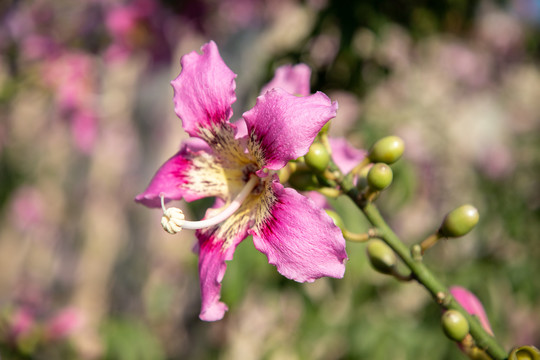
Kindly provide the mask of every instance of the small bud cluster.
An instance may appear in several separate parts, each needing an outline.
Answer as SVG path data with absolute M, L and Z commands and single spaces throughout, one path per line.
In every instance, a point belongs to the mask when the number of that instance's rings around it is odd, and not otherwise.
M 404 141 L 396 136 L 388 136 L 377 141 L 370 149 L 367 155 L 347 174 L 335 173 L 336 165 L 332 158 L 326 132 L 322 131 L 319 136 L 319 141 L 312 144 L 307 154 L 291 163 L 280 172 L 280 180 L 287 181 L 295 188 L 302 191 L 315 190 L 330 197 L 328 189 L 337 187 L 337 194 L 346 193 L 362 208 L 367 215 L 373 201 L 393 183 L 393 171 L 391 166 L 404 155 Z M 366 254 L 373 269 L 402 281 L 417 280 L 422 283 L 418 269 L 410 263 L 415 262 L 418 266 L 422 266 L 424 252 L 436 244 L 442 238 L 454 238 L 464 236 L 474 228 L 480 219 L 476 208 L 467 204 L 453 210 L 447 214 L 439 227 L 423 241 L 410 247 L 410 255 L 404 254 L 375 222 L 370 222 L 376 226 L 365 233 L 357 234 L 349 232 L 339 214 L 333 210 L 325 210 L 336 226 L 340 228 L 345 239 L 352 242 L 362 242 L 369 241 L 366 247 Z M 452 299 L 441 292 L 439 303 L 445 310 L 441 318 L 441 325 L 446 336 L 459 344 L 461 350 L 473 359 L 486 359 L 490 356 L 488 351 L 477 346 L 477 340 L 471 333 L 469 321 L 465 314 L 454 308 L 449 308 Z M 515 360 L 528 359 L 540 360 L 538 350 L 532 347 L 522 347 L 511 351 L 509 359 Z M 403 275 L 398 258 L 403 260 L 403 267 L 408 267 L 408 273 Z M 346 180 L 351 184 L 348 191 L 343 189 Z
M 357 186 L 363 193 L 363 197 L 368 201 L 372 201 L 378 196 L 380 192 L 384 190 L 390 186 L 393 180 L 393 172 L 390 166 L 401 158 L 404 152 L 404 143 L 402 139 L 396 136 L 388 136 L 377 141 L 370 149 L 366 158 L 367 162 L 365 166 L 358 171 L 360 177 Z

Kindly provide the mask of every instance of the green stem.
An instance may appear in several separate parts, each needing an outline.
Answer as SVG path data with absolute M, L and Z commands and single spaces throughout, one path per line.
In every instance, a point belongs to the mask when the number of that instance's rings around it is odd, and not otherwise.
M 429 291 L 433 298 L 445 309 L 453 309 L 462 313 L 469 323 L 470 327 L 470 333 L 476 341 L 478 347 L 485 350 L 494 360 L 502 360 L 507 359 L 507 352 L 497 343 L 496 339 L 486 332 L 476 318 L 468 313 L 450 294 L 446 286 L 440 282 L 421 260 L 416 257 L 411 256 L 411 252 L 407 246 L 403 243 L 387 224 L 374 204 L 363 199 L 356 188 L 348 178 L 343 178 L 339 181 L 342 191 L 346 194 L 355 202 L 363 212 L 372 225 L 376 227 L 380 238 L 387 243 L 410 269 L 414 278 Z

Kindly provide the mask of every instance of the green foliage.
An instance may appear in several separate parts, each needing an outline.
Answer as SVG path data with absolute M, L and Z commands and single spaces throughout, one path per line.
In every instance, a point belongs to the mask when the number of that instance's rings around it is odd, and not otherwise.
M 111 318 L 103 325 L 102 332 L 106 349 L 104 359 L 111 360 L 160 360 L 166 358 L 159 341 L 142 321 L 134 319 L 117 319 Z

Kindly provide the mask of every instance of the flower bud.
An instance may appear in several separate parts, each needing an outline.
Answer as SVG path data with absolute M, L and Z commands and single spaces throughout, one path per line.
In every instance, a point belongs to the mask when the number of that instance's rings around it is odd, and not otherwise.
M 374 269 L 380 272 L 385 274 L 389 274 L 393 272 L 394 267 L 396 266 L 397 260 L 396 256 L 394 252 L 386 243 L 381 240 L 376 239 L 369 242 L 366 249 L 368 257 Z
M 455 209 L 446 215 L 440 228 L 439 231 L 440 234 L 446 237 L 459 237 L 464 235 L 471 231 L 479 221 L 479 215 L 477 209 L 471 205 L 464 205 Z
M 319 133 L 324 134 L 328 133 L 329 130 L 331 125 L 330 126 L 330 121 L 328 121 L 322 128 Z
M 322 172 L 326 169 L 328 165 L 330 160 L 330 156 L 327 150 L 323 144 L 319 143 L 313 143 L 310 148 L 308 152 L 304 157 L 305 162 L 307 166 L 316 172 Z
M 386 188 L 391 184 L 393 177 L 393 173 L 391 168 L 387 164 L 383 163 L 377 163 L 372 166 L 367 176 L 367 180 L 368 186 L 374 190 L 380 191 Z
M 373 165 L 374 164 L 368 164 L 368 165 L 364 167 L 359 171 L 356 185 L 357 189 L 361 191 L 367 187 L 368 185 L 367 178 L 369 171 Z
M 376 142 L 371 148 L 368 154 L 369 159 L 373 162 L 382 162 L 387 164 L 391 164 L 397 161 L 402 155 L 404 151 L 404 144 L 403 140 L 399 137 L 395 136 L 389 136 L 381 139 Z
M 443 314 L 441 319 L 443 330 L 447 337 L 455 341 L 460 342 L 466 337 L 469 332 L 469 326 L 468 322 L 464 316 L 458 311 L 454 310 L 448 310 Z
M 319 186 L 316 176 L 311 172 L 306 170 L 298 170 L 291 174 L 288 180 L 289 184 L 294 188 L 301 191 L 308 191 L 317 189 Z
M 341 229 L 345 228 L 344 227 L 344 223 L 342 219 L 339 214 L 334 211 L 329 209 L 325 209 L 326 212 L 330 217 L 333 221 L 335 225 Z
M 540 360 L 540 352 L 536 347 L 532 346 L 522 346 L 512 350 L 509 355 L 508 360 Z
M 289 162 L 286 166 L 279 170 L 278 173 L 279 180 L 282 184 L 283 183 L 287 182 L 292 173 L 296 172 L 297 167 L 297 163 L 295 162 Z
M 467 289 L 459 286 L 452 286 L 449 288 L 449 292 L 460 305 L 470 314 L 478 318 L 482 326 L 489 334 L 494 335 L 490 325 L 487 315 L 483 306 L 480 300 L 471 292 Z

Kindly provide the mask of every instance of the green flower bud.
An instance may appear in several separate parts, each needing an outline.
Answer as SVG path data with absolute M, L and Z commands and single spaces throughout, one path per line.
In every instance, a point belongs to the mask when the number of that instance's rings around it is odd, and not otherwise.
M 479 215 L 477 209 L 471 205 L 467 204 L 459 207 L 448 213 L 444 219 L 439 231 L 442 236 L 449 237 L 459 237 L 464 235 L 471 231 L 479 221 Z
M 443 314 L 441 319 L 443 330 L 447 337 L 453 340 L 458 342 L 463 340 L 467 336 L 469 332 L 469 326 L 468 322 L 464 316 L 459 312 L 455 310 L 448 310 Z
M 508 360 L 540 360 L 540 352 L 536 347 L 532 346 L 523 346 L 513 349 L 509 355 Z
M 397 259 L 394 252 L 386 243 L 381 240 L 376 239 L 370 241 L 366 248 L 367 254 L 370 261 L 374 269 L 382 273 L 387 274 L 392 273 L 397 263 Z
M 369 172 L 369 171 L 373 165 L 369 163 L 369 165 L 362 168 L 358 174 L 357 186 L 356 186 L 358 190 L 362 191 L 364 189 L 368 186 L 367 180 L 367 176 Z
M 319 143 L 313 143 L 310 148 L 308 152 L 304 157 L 306 165 L 316 172 L 323 172 L 327 167 L 330 161 L 330 156 L 327 150 L 323 144 Z
M 393 177 L 393 173 L 391 168 L 387 164 L 383 163 L 377 163 L 372 166 L 368 173 L 367 178 L 367 182 L 369 187 L 373 189 L 378 191 L 382 190 L 386 188 L 391 184 Z
M 296 171 L 297 167 L 297 163 L 295 162 L 289 162 L 287 165 L 278 171 L 279 180 L 282 184 L 288 181 L 290 176 Z
M 326 213 L 331 217 L 335 225 L 341 229 L 345 228 L 344 227 L 344 223 L 342 219 L 339 214 L 332 210 L 326 209 Z
M 303 170 L 298 170 L 291 174 L 288 180 L 289 184 L 294 188 L 301 191 L 308 191 L 317 189 L 320 186 L 316 177 L 311 171 Z
M 404 149 L 404 143 L 402 139 L 396 136 L 389 136 L 381 139 L 376 142 L 371 148 L 368 154 L 369 159 L 373 162 L 382 162 L 387 164 L 391 164 L 395 162 L 403 155 Z
M 321 133 L 323 134 L 328 133 L 328 132 L 330 128 L 330 121 L 328 121 L 322 128 L 320 132 Z

